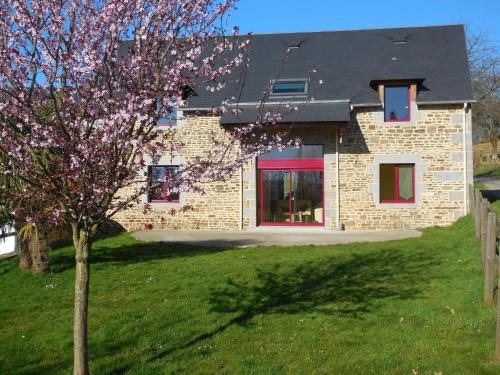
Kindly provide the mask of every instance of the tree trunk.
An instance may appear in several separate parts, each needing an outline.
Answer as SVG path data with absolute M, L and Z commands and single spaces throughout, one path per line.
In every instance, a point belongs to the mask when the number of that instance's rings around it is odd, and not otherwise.
M 72 224 L 73 238 L 75 249 L 76 270 L 75 277 L 75 297 L 74 320 L 74 375 L 89 375 L 88 345 L 88 330 L 87 326 L 88 314 L 89 286 L 90 274 L 90 254 L 93 237 L 91 230 L 80 229 L 77 224 Z
M 497 136 L 493 136 L 495 137 L 491 137 L 490 140 L 492 148 L 492 152 L 491 157 L 492 155 L 492 160 L 496 160 L 497 158 Z
M 40 233 L 37 235 L 33 235 L 29 240 L 29 249 L 31 254 L 32 264 L 32 270 L 33 274 L 49 273 L 50 269 L 49 246 L 48 241 L 44 234 Z
M 32 260 L 31 255 L 29 249 L 29 240 L 18 238 L 19 244 L 19 266 L 20 270 L 24 271 L 25 270 L 31 269 L 32 265 Z

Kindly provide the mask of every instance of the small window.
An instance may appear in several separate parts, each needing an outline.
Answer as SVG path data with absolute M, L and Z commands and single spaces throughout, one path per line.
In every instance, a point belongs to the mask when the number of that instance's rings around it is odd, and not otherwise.
M 179 189 L 175 182 L 175 176 L 180 168 L 177 166 L 150 166 L 149 171 L 150 181 L 151 185 L 148 200 L 150 202 L 178 202 L 180 194 Z
M 307 80 L 278 80 L 273 83 L 272 87 L 271 94 L 275 95 L 280 94 L 303 94 L 307 93 Z
M 415 176 L 414 172 L 415 166 L 414 164 L 380 164 L 380 203 L 415 203 Z
M 175 126 L 177 123 L 177 106 L 175 105 L 169 109 L 166 113 L 162 114 L 163 117 L 159 119 L 158 124 L 158 126 Z M 175 102 L 175 99 L 172 100 Z
M 385 120 L 386 122 L 397 121 L 410 121 L 410 91 L 409 86 L 386 86 L 384 89 L 384 102 Z

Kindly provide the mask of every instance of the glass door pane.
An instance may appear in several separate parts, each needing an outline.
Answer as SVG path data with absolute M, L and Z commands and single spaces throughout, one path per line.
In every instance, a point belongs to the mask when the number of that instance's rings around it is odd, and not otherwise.
M 293 171 L 291 176 L 292 180 L 291 204 L 292 208 L 292 222 L 296 223 L 313 224 L 323 223 L 323 171 Z
M 398 178 L 399 176 L 398 187 L 399 199 L 408 201 L 414 199 L 413 188 L 413 165 L 399 165 Z
M 286 171 L 262 171 L 261 179 L 262 177 L 262 206 L 261 208 L 262 212 L 261 221 L 264 222 L 288 223 L 291 221 L 290 208 L 290 172 Z
M 383 203 L 383 201 L 392 201 L 396 200 L 395 191 L 396 166 L 392 164 L 380 164 L 380 199 Z

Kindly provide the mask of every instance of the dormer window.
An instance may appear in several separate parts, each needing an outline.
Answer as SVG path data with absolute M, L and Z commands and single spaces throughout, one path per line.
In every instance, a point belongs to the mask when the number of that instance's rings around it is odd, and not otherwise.
M 276 80 L 273 84 L 271 90 L 271 95 L 279 95 L 302 94 L 306 94 L 308 89 L 307 80 L 303 79 L 304 80 L 296 79 L 283 79 L 281 80 Z
M 384 105 L 385 121 L 387 122 L 410 121 L 410 86 L 406 85 L 402 86 L 384 86 Z
M 177 112 L 177 104 L 170 106 L 169 110 L 164 113 L 162 113 L 162 117 L 158 121 L 158 126 L 165 126 L 167 127 L 172 126 L 176 126 L 178 113 Z M 172 102 L 176 103 L 176 99 L 172 97 Z

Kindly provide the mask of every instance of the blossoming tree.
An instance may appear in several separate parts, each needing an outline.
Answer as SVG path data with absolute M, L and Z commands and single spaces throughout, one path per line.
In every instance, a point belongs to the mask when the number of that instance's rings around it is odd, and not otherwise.
M 12 200 L 39 200 L 53 203 L 44 214 L 43 220 L 64 221 L 71 225 L 76 260 L 74 322 L 74 374 L 88 374 L 87 327 L 91 249 L 96 231 L 101 223 L 118 212 L 138 203 L 141 196 L 150 188 L 150 184 L 136 184 L 143 176 L 146 159 L 180 151 L 183 145 L 175 138 L 175 130 L 161 134 L 155 124 L 174 108 L 183 104 L 181 98 L 195 85 L 212 91 L 223 88 L 225 76 L 247 65 L 245 50 L 249 42 L 249 37 L 226 37 L 224 32 L 228 11 L 235 5 L 233 0 L 2 0 L 0 6 L 0 149 L 6 160 L 0 167 L 2 173 L 15 173 L 23 182 L 24 188 L 13 195 Z M 188 162 L 174 177 L 183 190 L 201 190 L 199 182 L 222 179 L 230 175 L 251 157 L 262 151 L 260 137 L 266 137 L 266 147 L 282 147 L 284 143 L 279 130 L 266 135 L 262 127 L 276 121 L 276 115 L 262 114 L 260 121 L 231 131 L 222 140 L 214 136 L 212 149 L 205 154 Z M 120 190 L 135 183 L 135 194 L 120 197 Z M 25 219 L 36 226 L 41 217 L 31 216 Z M 229 98 L 217 111 L 228 110 Z

